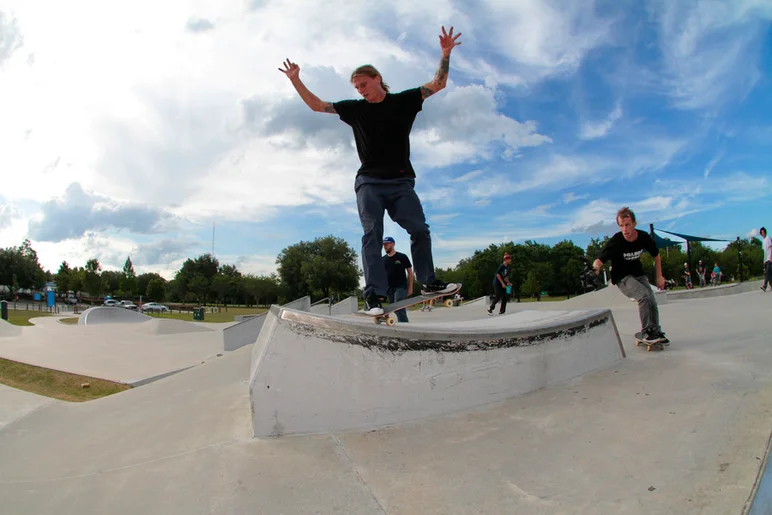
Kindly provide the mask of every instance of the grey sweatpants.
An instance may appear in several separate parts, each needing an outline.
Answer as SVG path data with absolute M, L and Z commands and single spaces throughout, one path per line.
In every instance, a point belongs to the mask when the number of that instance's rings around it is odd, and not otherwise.
M 661 328 L 659 324 L 659 313 L 655 295 L 646 276 L 634 276 L 630 275 L 625 277 L 617 283 L 619 290 L 627 297 L 634 300 L 638 303 L 640 320 L 643 331 L 651 330 L 657 332 L 661 332 Z
M 430 232 L 420 201 L 414 189 L 414 181 L 406 179 L 390 180 L 379 180 L 360 175 L 355 182 L 355 188 L 358 210 L 364 234 L 362 238 L 362 258 L 365 281 L 364 295 L 365 299 L 370 293 L 386 298 L 388 294 L 388 285 L 386 273 L 382 258 L 383 240 L 383 219 L 385 211 L 398 224 L 410 234 L 412 262 L 416 277 L 420 283 L 426 285 L 435 281 Z

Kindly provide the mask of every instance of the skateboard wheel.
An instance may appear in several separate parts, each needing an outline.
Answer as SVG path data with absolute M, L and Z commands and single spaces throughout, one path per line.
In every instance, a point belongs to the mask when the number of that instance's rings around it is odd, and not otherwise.
M 384 321 L 379 317 L 374 317 L 374 321 L 376 324 L 380 324 Z
M 386 323 L 388 326 L 392 326 L 396 325 L 396 319 L 390 317 L 386 319 Z
M 453 307 L 453 302 L 451 299 L 447 299 L 444 303 L 445 307 L 449 308 Z

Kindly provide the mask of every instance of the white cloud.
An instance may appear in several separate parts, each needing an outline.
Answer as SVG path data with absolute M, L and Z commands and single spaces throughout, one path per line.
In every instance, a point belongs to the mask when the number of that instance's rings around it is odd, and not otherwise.
M 10 58 L 12 54 L 22 47 L 24 43 L 24 39 L 22 34 L 19 29 L 17 20 L 4 12 L 0 11 L 0 69 L 6 60 Z
M 450 182 L 457 183 L 463 182 L 467 182 L 483 174 L 485 171 L 478 169 L 466 173 L 462 175 L 451 180 Z
M 499 112 L 494 90 L 478 85 L 472 85 L 456 88 L 437 98 L 429 98 L 424 104 L 423 110 L 416 122 L 411 144 L 411 149 L 417 163 L 433 167 L 440 167 L 465 162 L 476 162 L 510 156 L 517 150 L 524 147 L 535 147 L 552 141 L 549 137 L 538 133 L 536 121 L 530 120 L 522 123 Z
M 714 108 L 729 100 L 741 98 L 756 85 L 761 76 L 757 61 L 759 53 L 754 50 L 760 46 L 772 15 L 772 4 L 765 0 L 741 0 L 729 2 L 710 0 L 699 2 L 682 2 L 658 0 L 651 0 L 648 7 L 652 15 L 660 24 L 660 43 L 664 60 L 665 83 L 677 107 L 685 109 Z
M 724 156 L 724 152 L 723 151 L 718 154 L 709 162 L 704 171 L 704 177 L 707 179 L 713 169 Z
M 583 123 L 580 129 L 579 137 L 584 140 L 590 140 L 605 137 L 613 126 L 622 116 L 622 109 L 620 104 L 617 104 L 616 106 L 606 118 L 605 120 L 596 122 L 587 122 Z
M 562 196 L 562 200 L 564 204 L 568 204 L 578 200 L 582 200 L 589 197 L 589 194 L 579 195 L 578 195 L 573 192 L 568 192 Z

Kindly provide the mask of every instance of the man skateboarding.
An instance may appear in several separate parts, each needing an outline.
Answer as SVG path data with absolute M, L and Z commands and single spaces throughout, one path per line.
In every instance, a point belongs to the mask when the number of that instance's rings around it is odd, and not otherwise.
M 493 311 L 497 303 L 500 301 L 500 305 L 499 314 L 502 315 L 505 313 L 508 299 L 508 295 L 506 290 L 507 286 L 511 286 L 511 283 L 508 277 L 509 275 L 512 258 L 509 254 L 504 254 L 503 263 L 499 265 L 493 282 L 494 290 L 494 299 L 487 311 L 491 317 L 493 315 Z
M 414 275 L 411 262 L 406 255 L 395 250 L 395 240 L 391 237 L 387 237 L 383 239 L 383 245 L 385 253 L 383 257 L 383 263 L 386 271 L 388 286 L 388 299 L 391 304 L 412 296 L 413 292 Z M 409 321 L 407 314 L 405 309 L 401 309 L 396 312 L 398 322 L 405 323 Z
M 351 73 L 350 82 L 364 99 L 325 102 L 309 91 L 299 78 L 299 66 L 288 59 L 281 70 L 290 80 L 304 102 L 314 111 L 335 114 L 352 128 L 361 165 L 355 180 L 355 189 L 360 220 L 364 233 L 362 240 L 362 257 L 365 280 L 365 313 L 374 315 L 383 314 L 381 300 L 387 297 L 388 284 L 381 258 L 384 211 L 411 235 L 411 252 L 418 280 L 424 285 L 424 292 L 437 292 L 452 291 L 454 287 L 436 279 L 433 261 L 430 232 L 421 203 L 414 189 L 416 175 L 410 161 L 410 132 L 416 116 L 422 109 L 423 100 L 446 87 L 452 48 L 462 43 L 457 41 L 461 34 L 453 35 L 453 26 L 447 34 L 443 26 L 440 41 L 442 57 L 434 79 L 420 87 L 392 94 L 378 71 L 371 65 L 360 66 Z
M 618 212 L 616 220 L 620 230 L 610 239 L 593 264 L 596 273 L 600 275 L 600 269 L 606 261 L 612 261 L 611 280 L 626 297 L 637 300 L 642 330 L 635 338 L 648 344 L 669 343 L 659 324 L 658 307 L 654 293 L 644 272 L 640 257 L 644 251 L 648 251 L 654 259 L 658 289 L 664 289 L 665 283 L 661 268 L 661 259 L 656 244 L 649 234 L 636 228 L 635 214 L 626 206 Z
M 765 227 L 761 227 L 759 231 L 762 241 L 764 268 L 764 281 L 762 287 L 761 286 L 762 291 L 766 291 L 768 284 L 772 289 L 772 239 L 767 235 L 767 231 Z

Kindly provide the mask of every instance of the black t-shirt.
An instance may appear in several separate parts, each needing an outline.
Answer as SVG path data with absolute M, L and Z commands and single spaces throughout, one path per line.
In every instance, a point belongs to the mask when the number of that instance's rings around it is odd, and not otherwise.
M 415 173 L 410 160 L 410 148 L 409 135 L 417 113 L 421 111 L 423 101 L 420 89 L 416 88 L 394 94 L 388 93 L 382 102 L 372 103 L 363 100 L 345 100 L 332 104 L 342 120 L 352 127 L 361 164 L 358 175 L 366 175 L 383 179 L 408 178 L 415 178 Z
M 639 258 L 645 249 L 654 257 L 658 256 L 658 250 L 654 241 L 648 233 L 637 229 L 638 238 L 632 242 L 625 240 L 622 232 L 616 233 L 608 242 L 600 254 L 599 259 L 603 262 L 612 261 L 611 278 L 613 284 L 617 284 L 620 280 L 629 275 L 638 276 L 644 275 L 643 267 Z
M 407 288 L 407 283 L 406 270 L 412 268 L 412 265 L 409 259 L 406 255 L 396 251 L 393 256 L 384 255 L 383 258 L 384 265 L 386 269 L 389 288 L 396 288 L 400 287 Z
M 697 274 L 702 275 L 706 274 L 706 268 L 704 264 L 698 264 L 697 270 Z
M 508 276 L 509 272 L 509 267 L 501 263 L 499 266 L 493 280 L 494 286 L 502 287 L 502 286 L 497 276 L 501 276 L 502 280 L 504 280 L 506 285 L 506 280 Z

